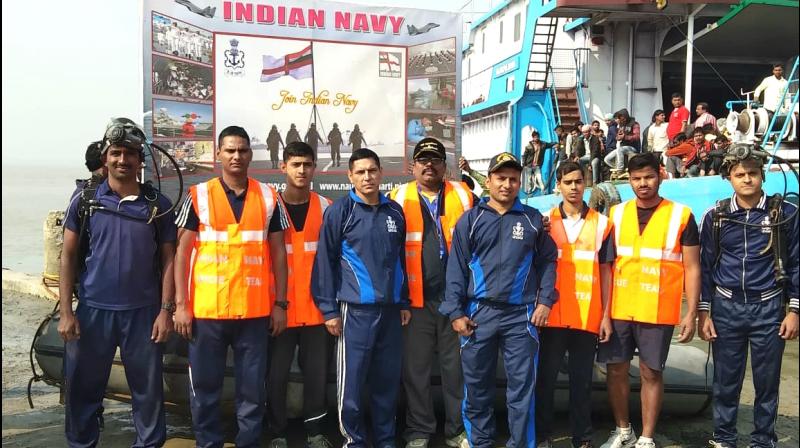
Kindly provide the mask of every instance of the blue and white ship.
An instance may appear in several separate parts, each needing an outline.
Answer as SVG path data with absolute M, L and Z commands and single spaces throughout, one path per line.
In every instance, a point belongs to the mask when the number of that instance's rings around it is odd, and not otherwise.
M 797 106 L 798 2 L 781 0 L 713 0 L 702 3 L 686 1 L 539 0 L 505 0 L 471 22 L 463 50 L 462 81 L 462 153 L 474 169 L 485 169 L 491 155 L 506 149 L 520 157 L 533 128 L 539 130 L 543 141 L 556 141 L 553 130 L 558 123 L 570 128 L 577 120 L 587 124 L 598 119 L 604 128 L 604 115 L 626 108 L 644 129 L 656 108 L 671 112 L 670 96 L 674 92 L 682 93 L 690 111 L 698 101 L 706 101 L 716 117 L 744 114 L 749 127 L 731 131 L 735 139 L 759 142 L 790 161 L 798 162 L 796 110 Z M 716 200 L 732 193 L 728 183 L 716 176 L 667 180 L 662 186 L 661 195 L 691 206 L 697 217 Z M 789 106 L 772 117 L 747 100 L 746 91 L 753 89 L 777 62 L 784 63 L 790 86 L 784 97 Z M 539 208 L 548 209 L 560 200 L 549 194 L 554 186 L 554 150 L 545 155 L 542 176 L 547 188 L 526 201 Z M 797 177 L 779 172 L 787 167 L 774 164 L 764 187 L 768 193 L 798 192 Z M 633 197 L 629 187 L 623 184 L 607 190 L 625 200 Z

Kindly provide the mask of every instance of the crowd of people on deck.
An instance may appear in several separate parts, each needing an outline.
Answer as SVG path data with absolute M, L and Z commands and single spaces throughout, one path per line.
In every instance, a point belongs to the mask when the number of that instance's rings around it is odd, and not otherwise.
M 543 141 L 538 130 L 533 130 L 531 137 L 523 152 L 523 165 L 526 169 L 527 176 L 523 176 L 526 186 L 523 191 L 529 194 L 537 190 L 543 191 L 545 187 L 541 172 L 546 150 L 555 151 L 554 168 L 566 161 L 578 162 L 590 175 L 586 176 L 594 183 L 626 177 L 624 166 L 627 159 L 635 154 L 654 153 L 664 167 L 666 178 L 698 177 L 718 175 L 724 156 L 731 144 L 730 132 L 719 128 L 717 117 L 713 115 L 708 103 L 703 101 L 696 103 L 694 118 L 684 103 L 683 94 L 673 93 L 670 98 L 673 108 L 669 114 L 661 108 L 654 111 L 648 124 L 644 128 L 625 108 L 605 116 L 605 127 L 597 119 L 588 124 L 578 121 L 571 125 L 559 125 L 554 129 L 555 141 L 549 142 Z M 776 110 L 787 84 L 781 64 L 774 64 L 773 75 L 764 79 L 754 92 L 755 99 L 764 94 L 763 106 L 772 114 Z M 788 108 L 788 94 L 784 100 Z
M 682 95 L 675 92 L 672 97 L 673 109 L 668 120 L 665 111 L 658 109 L 652 114 L 651 121 L 643 130 L 641 124 L 624 109 L 605 116 L 605 130 L 598 119 L 587 125 L 579 121 L 569 126 L 559 125 L 553 130 L 557 140 L 553 142 L 544 142 L 538 130 L 533 131 L 523 153 L 523 165 L 531 168 L 532 176 L 529 192 L 544 188 L 541 172 L 545 151 L 549 149 L 556 152 L 555 165 L 568 161 L 579 163 L 588 172 L 593 184 L 612 179 L 623 178 L 626 160 L 635 154 L 654 153 L 664 166 L 668 178 L 693 177 L 718 174 L 722 158 L 730 143 L 729 137 L 718 130 L 715 116 L 710 113 L 708 104 L 702 101 L 696 105 L 696 119 L 691 122 L 689 111 L 684 107 Z

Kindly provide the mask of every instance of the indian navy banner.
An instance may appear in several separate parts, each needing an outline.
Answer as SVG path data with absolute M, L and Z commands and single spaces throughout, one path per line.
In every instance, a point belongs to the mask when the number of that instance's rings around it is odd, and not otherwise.
M 315 148 L 319 160 L 314 190 L 336 198 L 348 190 L 347 161 L 353 149 L 368 147 L 379 154 L 384 171 L 383 191 L 407 180 L 413 145 L 427 135 L 440 139 L 447 149 L 450 172 L 457 175 L 456 161 L 460 151 L 461 16 L 455 13 L 321 1 L 250 2 L 195 0 L 143 0 L 144 125 L 150 137 L 174 156 L 188 186 L 219 174 L 219 166 L 215 163 L 216 135 L 230 124 L 244 127 L 250 135 L 254 158 L 250 168 L 251 176 L 283 188 L 283 176 L 279 170 L 284 145 L 300 139 Z M 158 170 L 162 178 L 176 177 L 175 170 L 166 158 L 149 163 L 148 171 Z

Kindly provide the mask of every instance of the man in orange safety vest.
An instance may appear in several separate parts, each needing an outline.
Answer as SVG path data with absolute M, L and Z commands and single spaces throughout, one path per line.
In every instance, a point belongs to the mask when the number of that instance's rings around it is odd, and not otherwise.
M 299 347 L 299 362 L 303 375 L 303 416 L 306 433 L 306 448 L 327 448 L 331 446 L 323 434 L 325 418 L 327 414 L 326 395 L 329 349 L 332 340 L 326 329 L 322 315 L 311 297 L 311 274 L 324 212 L 330 204 L 330 200 L 310 190 L 316 169 L 316 154 L 311 146 L 303 142 L 292 142 L 284 148 L 281 170 L 286 176 L 286 189 L 279 197 L 289 217 L 289 227 L 286 231 L 285 245 L 287 254 L 288 274 L 288 290 L 287 329 L 273 340 L 267 384 L 268 410 L 269 423 L 273 437 L 270 448 L 287 448 L 287 385 L 296 347 Z
M 414 181 L 398 186 L 389 196 L 402 206 L 406 224 L 405 254 L 411 304 L 412 319 L 404 329 L 403 386 L 406 396 L 406 448 L 426 448 L 429 440 L 436 432 L 436 422 L 430 385 L 434 356 L 437 351 L 445 412 L 444 432 L 446 445 L 455 448 L 469 448 L 461 415 L 461 404 L 463 397 L 463 386 L 458 335 L 451 330 L 449 318 L 437 312 L 445 290 L 445 270 L 453 232 L 456 223 L 463 213 L 477 203 L 477 198 L 464 183 L 444 180 L 446 169 L 446 153 L 444 145 L 438 139 L 427 137 L 419 141 L 414 148 L 412 167 Z
M 663 396 L 663 373 L 675 324 L 679 326 L 678 342 L 687 343 L 694 337 L 701 283 L 698 227 L 689 207 L 660 197 L 658 191 L 662 180 L 658 158 L 652 152 L 635 156 L 628 161 L 629 182 L 636 198 L 617 205 L 611 209 L 616 254 L 611 309 L 613 333 L 608 343 L 599 344 L 597 361 L 607 363 L 607 382 L 609 399 L 616 423 L 616 428 L 602 448 L 620 448 L 624 447 L 655 448 L 653 438 Z M 630 363 L 635 349 L 638 349 L 641 384 L 642 435 L 637 441 L 629 418 L 628 400 L 630 392 L 629 377 Z M 688 302 L 687 313 L 681 318 L 681 302 L 684 291 Z
M 175 330 L 189 340 L 189 368 L 191 411 L 197 446 L 222 446 L 225 436 L 220 418 L 220 403 L 225 376 L 228 347 L 233 349 L 236 386 L 236 417 L 240 429 L 235 440 L 236 446 L 259 446 L 266 402 L 265 382 L 270 318 L 274 337 L 286 327 L 286 285 L 287 271 L 284 231 L 289 225 L 274 188 L 248 177 L 248 168 L 253 156 L 249 135 L 242 127 L 230 126 L 220 131 L 216 156 L 222 167 L 222 176 L 191 187 L 187 198 L 177 214 L 177 225 L 181 230 L 175 264 L 176 299 Z M 270 286 L 273 274 L 275 287 Z
M 540 333 L 541 349 L 539 353 L 538 377 L 536 387 L 536 427 L 538 447 L 550 447 L 553 422 L 554 387 L 565 353 L 569 352 L 569 415 L 573 447 L 590 447 L 592 434 L 591 413 L 591 395 L 593 368 L 597 344 L 608 342 L 612 332 L 611 320 L 608 312 L 612 278 L 611 273 L 615 255 L 610 223 L 607 217 L 590 208 L 583 200 L 585 184 L 581 166 L 574 162 L 564 162 L 556 170 L 557 187 L 564 200 L 549 212 L 550 234 L 558 250 L 556 287 L 559 292 L 559 299 L 552 307 L 545 326 Z

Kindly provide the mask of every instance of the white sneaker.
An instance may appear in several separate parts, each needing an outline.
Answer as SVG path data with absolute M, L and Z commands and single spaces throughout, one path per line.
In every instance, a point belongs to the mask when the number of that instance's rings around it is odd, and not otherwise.
M 635 448 L 656 448 L 656 446 L 653 440 L 652 439 L 648 441 L 642 440 L 642 438 L 641 438 L 635 443 Z
M 628 432 L 623 431 L 619 428 L 612 431 L 609 439 L 599 448 L 633 448 L 636 444 L 636 437 L 632 425 L 629 426 L 630 431 Z
M 721 442 L 717 442 L 713 440 L 709 440 L 708 442 L 710 447 L 713 448 L 731 448 L 728 444 Z
M 463 431 L 455 437 L 445 439 L 446 446 L 453 448 L 470 448 L 468 439 L 467 438 L 466 433 L 467 432 Z

